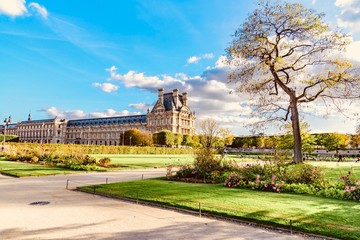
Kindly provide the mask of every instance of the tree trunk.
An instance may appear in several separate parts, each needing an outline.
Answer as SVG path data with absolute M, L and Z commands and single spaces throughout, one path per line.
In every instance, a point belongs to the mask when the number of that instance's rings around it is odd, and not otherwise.
M 290 107 L 291 109 L 291 116 L 292 126 L 294 141 L 294 161 L 295 163 L 299 163 L 303 161 L 302 157 L 302 153 L 301 146 L 302 148 L 301 140 L 300 127 L 299 120 L 299 116 L 298 112 L 297 103 L 296 99 L 291 99 Z

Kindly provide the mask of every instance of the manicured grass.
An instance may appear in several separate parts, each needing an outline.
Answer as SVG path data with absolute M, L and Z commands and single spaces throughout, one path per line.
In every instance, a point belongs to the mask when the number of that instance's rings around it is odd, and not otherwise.
M 69 170 L 64 168 L 40 165 L 25 163 L 6 161 L 0 160 L 0 173 L 6 175 L 18 177 L 35 176 L 53 175 L 60 174 L 66 174 L 77 173 L 80 171 Z
M 324 169 L 325 178 L 329 180 L 333 183 L 336 182 L 341 181 L 341 177 L 345 175 L 351 170 L 351 174 L 350 176 L 357 180 L 360 180 L 360 162 L 357 163 L 353 162 L 339 162 L 341 163 L 333 162 L 317 162 L 313 161 L 315 162 L 307 162 L 315 166 L 317 166 L 326 167 L 325 171 Z
M 194 154 L 175 154 L 171 155 L 159 154 L 93 154 L 92 156 L 98 159 L 106 157 L 110 158 L 112 164 L 117 165 L 115 168 L 101 168 L 102 171 L 111 170 L 137 169 L 152 168 L 161 168 L 170 165 L 177 166 L 183 164 L 192 164 L 194 160 Z M 34 164 L 0 161 L 0 172 L 11 175 L 18 176 L 32 176 L 49 175 L 60 174 L 77 173 L 80 171 L 74 171 L 59 167 L 54 167 Z M 319 162 L 314 161 L 308 163 L 318 166 L 326 167 L 325 176 L 327 178 L 332 182 L 340 181 L 342 174 L 346 174 L 353 166 L 352 174 L 356 179 L 360 179 L 360 163 L 348 162 L 334 163 L 336 162 Z M 241 158 L 235 155 L 227 155 L 225 160 L 234 160 L 240 164 L 243 163 L 254 162 L 258 160 L 245 157 Z
M 97 160 L 101 158 L 108 157 L 111 159 L 111 164 L 117 165 L 117 169 L 125 169 L 123 168 L 129 169 L 152 168 L 161 168 L 170 165 L 176 166 L 184 164 L 192 164 L 194 159 L 194 155 L 190 154 L 176 154 L 172 155 L 156 154 L 92 154 L 91 156 L 95 157 Z
M 128 169 L 151 168 L 158 168 L 165 167 L 169 165 L 177 166 L 185 164 L 192 164 L 194 161 L 194 155 L 192 154 L 132 154 L 90 154 L 97 159 L 108 157 L 111 159 L 111 164 L 117 165 L 119 169 L 127 168 Z M 257 160 L 249 158 L 240 158 L 236 156 L 232 155 L 227 155 L 225 160 L 234 160 L 240 164 L 244 162 L 253 162 Z
M 150 180 L 136 181 L 99 185 L 96 188 L 96 192 L 122 197 L 136 199 L 137 194 L 140 200 L 152 202 L 189 209 L 198 210 L 200 202 L 203 211 L 215 214 L 253 221 L 288 228 L 290 219 L 293 220 L 293 228 L 297 230 L 345 239 L 360 239 L 360 206 L 359 202 L 331 199 L 313 196 L 255 191 L 243 189 L 226 188 L 221 185 L 182 183 L 156 179 Z M 80 188 L 92 192 L 94 188 L 91 186 Z

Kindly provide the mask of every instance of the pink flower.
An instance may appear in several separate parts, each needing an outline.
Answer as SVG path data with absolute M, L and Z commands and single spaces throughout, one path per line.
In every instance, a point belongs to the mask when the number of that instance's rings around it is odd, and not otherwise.
M 353 191 L 355 190 L 355 187 L 353 186 L 351 186 L 350 190 Z
M 231 187 L 231 182 L 228 182 L 228 186 Z
M 268 186 L 268 184 L 265 184 L 264 187 L 267 188 Z
M 360 179 L 356 184 L 359 186 L 360 186 Z
M 272 176 L 272 180 L 275 180 L 277 178 L 274 174 L 274 176 Z
M 252 191 L 253 190 L 256 188 L 252 187 Z
M 258 175 L 257 174 L 256 179 L 260 179 L 260 175 Z

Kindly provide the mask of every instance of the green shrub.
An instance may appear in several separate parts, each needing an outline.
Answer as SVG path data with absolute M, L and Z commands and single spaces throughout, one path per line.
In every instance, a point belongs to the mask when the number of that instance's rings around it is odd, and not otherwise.
M 209 148 L 201 148 L 196 151 L 194 163 L 194 168 L 196 173 L 198 177 L 210 177 L 212 172 L 215 171 L 222 171 L 223 166 L 222 162 L 223 158 L 217 157 L 215 156 L 213 151 Z
M 251 182 L 256 180 L 256 176 L 258 175 L 262 176 L 266 176 L 265 168 L 259 163 L 254 163 L 256 164 L 247 164 L 239 168 L 238 172 L 246 182 Z
M 111 161 L 112 160 L 108 157 L 103 158 L 99 159 L 98 164 L 99 166 L 104 167 L 108 167 L 110 165 Z
M 292 164 L 287 167 L 286 172 L 284 177 L 287 179 L 287 183 L 291 184 L 294 183 L 313 184 L 321 186 L 325 186 L 327 183 L 325 179 L 323 169 L 319 167 L 313 166 L 309 164 L 303 163 L 299 163 L 301 164 Z
M 34 163 L 38 163 L 39 159 L 37 156 L 33 156 L 31 159 L 31 162 Z
M 178 171 L 177 171 L 175 176 L 177 179 L 186 178 L 195 178 L 196 174 L 196 172 L 193 166 L 186 164 L 180 166 Z

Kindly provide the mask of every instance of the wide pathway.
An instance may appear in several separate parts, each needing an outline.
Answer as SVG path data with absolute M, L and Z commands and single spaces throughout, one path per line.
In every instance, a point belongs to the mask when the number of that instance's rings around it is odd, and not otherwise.
M 62 175 L 43 177 L 12 178 L 0 175 L 0 239 L 116 239 L 256 239 L 305 239 L 305 236 L 292 235 L 228 222 L 194 216 L 177 212 L 141 205 L 79 192 L 66 189 L 67 181 L 69 189 L 88 184 L 122 181 L 161 176 L 165 173 L 165 169 L 153 169 L 149 170 L 140 170 L 102 173 L 88 173 L 73 175 Z M 40 203 L 49 203 L 44 206 Z

